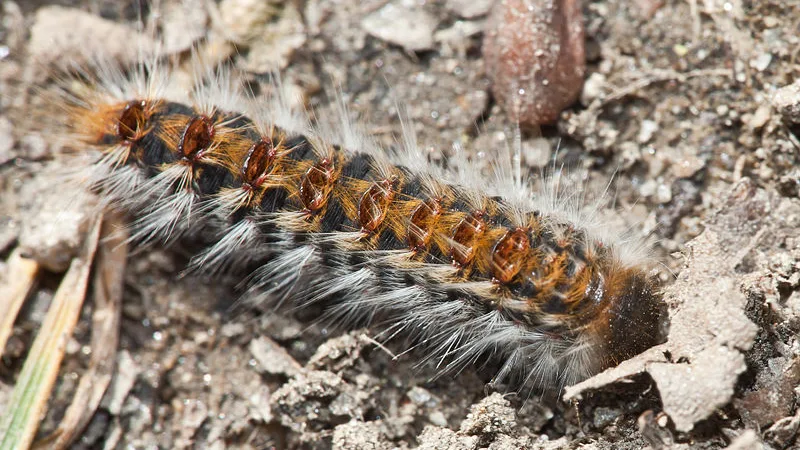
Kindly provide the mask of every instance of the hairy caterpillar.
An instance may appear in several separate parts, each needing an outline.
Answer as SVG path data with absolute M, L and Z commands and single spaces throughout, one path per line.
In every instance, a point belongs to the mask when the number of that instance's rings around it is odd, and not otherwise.
M 511 158 L 496 163 L 493 177 L 486 182 L 468 160 L 457 156 L 444 168 L 431 166 L 417 146 L 412 132 L 406 130 L 401 150 L 382 150 L 349 121 L 344 105 L 335 126 L 323 126 L 289 107 L 277 81 L 273 98 L 258 99 L 242 94 L 234 76 L 225 68 L 213 70 L 195 58 L 196 85 L 188 94 L 172 87 L 170 69 L 154 54 L 128 70 L 108 62 L 96 63 L 87 82 L 64 90 L 65 120 L 72 146 L 95 158 L 80 174 L 81 182 L 99 194 L 104 205 L 121 208 L 131 213 L 134 242 L 173 241 L 184 234 L 203 238 L 209 246 L 192 260 L 191 268 L 200 272 L 239 271 L 247 276 L 248 294 L 257 301 L 302 306 L 324 301 L 331 319 L 346 325 L 372 325 L 380 328 L 382 337 L 409 336 L 448 372 L 491 360 L 500 367 L 495 381 L 510 380 L 523 388 L 557 390 L 626 359 L 655 343 L 660 298 L 636 251 L 625 236 L 592 219 L 592 211 L 578 208 L 557 190 L 533 194 Z

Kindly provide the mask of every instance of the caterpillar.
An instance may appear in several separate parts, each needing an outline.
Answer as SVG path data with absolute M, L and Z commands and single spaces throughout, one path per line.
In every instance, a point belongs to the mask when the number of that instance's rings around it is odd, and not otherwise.
M 385 150 L 359 130 L 340 99 L 338 119 L 327 124 L 293 108 L 276 75 L 271 96 L 259 97 L 246 93 L 230 68 L 213 68 L 194 55 L 194 87 L 187 92 L 173 87 L 173 68 L 155 52 L 130 68 L 102 60 L 65 84 L 59 100 L 64 106 L 65 136 L 89 161 L 75 178 L 101 199 L 101 206 L 124 209 L 131 217 L 132 241 L 143 247 L 157 242 L 173 243 L 188 235 L 207 244 L 191 261 L 189 269 L 201 273 L 235 272 L 245 277 L 246 296 L 254 303 L 296 307 L 323 304 L 326 318 L 345 326 L 372 326 L 384 341 L 402 335 L 419 347 L 425 361 L 434 361 L 446 374 L 474 365 L 489 364 L 498 368 L 493 383 L 510 382 L 522 389 L 559 391 L 566 386 L 619 363 L 656 343 L 661 297 L 635 240 L 595 219 L 593 209 L 582 207 L 552 179 L 538 193 L 521 177 L 519 154 L 495 162 L 488 177 L 466 156 L 457 153 L 440 166 L 429 164 L 407 122 L 399 148 Z

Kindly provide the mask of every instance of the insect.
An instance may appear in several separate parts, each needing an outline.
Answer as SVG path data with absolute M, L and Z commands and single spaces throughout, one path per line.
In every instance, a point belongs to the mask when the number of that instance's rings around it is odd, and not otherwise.
M 525 389 L 558 389 L 617 363 L 654 344 L 658 321 L 659 292 L 622 233 L 616 235 L 591 219 L 591 210 L 576 208 L 557 191 L 532 193 L 511 160 L 497 162 L 487 182 L 467 158 L 454 158 L 448 169 L 428 163 L 407 126 L 401 150 L 385 151 L 357 131 L 342 104 L 338 130 L 324 127 L 291 108 L 277 80 L 270 99 L 256 99 L 243 93 L 227 68 L 214 69 L 195 60 L 195 86 L 188 94 L 170 90 L 171 70 L 155 53 L 130 69 L 106 62 L 98 64 L 87 88 L 64 95 L 66 125 L 82 149 L 97 156 L 80 178 L 108 206 L 121 208 L 131 214 L 133 242 L 173 241 L 184 235 L 204 235 L 209 245 L 190 262 L 193 271 L 237 271 L 247 277 L 247 293 L 262 304 L 302 306 L 324 302 L 328 318 L 347 326 L 375 326 L 386 339 L 403 334 L 424 349 L 425 358 L 436 362 L 448 373 L 488 359 L 501 367 L 494 381 L 510 380 Z

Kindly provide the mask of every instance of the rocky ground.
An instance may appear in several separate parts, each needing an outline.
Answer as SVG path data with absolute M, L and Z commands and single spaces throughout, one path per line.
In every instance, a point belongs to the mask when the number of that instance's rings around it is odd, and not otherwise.
M 490 393 L 485 373 L 467 371 L 454 378 L 432 379 L 433 367 L 417 367 L 413 351 L 396 360 L 364 330 L 332 331 L 306 317 L 233 309 L 235 280 L 209 280 L 178 276 L 186 262 L 186 251 L 154 248 L 131 255 L 126 271 L 117 371 L 99 409 L 73 448 L 490 448 L 494 449 L 789 448 L 798 445 L 800 361 L 800 168 L 800 87 L 791 85 L 800 72 L 800 5 L 791 0 L 585 0 L 588 72 L 580 100 L 554 125 L 523 135 L 523 160 L 534 178 L 556 161 L 578 176 L 587 191 L 602 191 L 611 177 L 615 202 L 624 222 L 650 236 L 670 315 L 664 344 L 557 395 L 530 396 Z M 230 58 L 255 90 L 266 89 L 268 73 L 276 71 L 319 117 L 331 115 L 337 85 L 351 110 L 383 144 L 392 145 L 400 135 L 397 102 L 403 103 L 420 140 L 434 162 L 457 147 L 489 160 L 506 147 L 515 127 L 491 98 L 481 48 L 490 1 L 316 0 L 290 2 L 243 0 L 163 0 L 158 8 L 108 0 L 4 1 L 0 29 L 0 253 L 10 254 L 42 208 L 59 206 L 59 183 L 49 176 L 62 163 L 70 145 L 52 139 L 53 108 L 37 92 L 48 85 L 48 68 L 93 53 L 135 58 L 128 40 L 140 12 L 160 11 L 159 29 L 169 54 L 184 58 L 193 44 L 220 60 Z M 44 276 L 18 321 L 0 362 L 0 406 L 7 398 L 60 278 L 55 271 Z M 71 341 L 40 436 L 54 430 L 91 355 L 91 304 L 87 304 Z

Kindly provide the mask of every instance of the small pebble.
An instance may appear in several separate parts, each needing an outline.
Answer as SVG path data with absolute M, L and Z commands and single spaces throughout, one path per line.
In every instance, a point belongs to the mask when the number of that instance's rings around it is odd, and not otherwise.
M 661 204 L 669 203 L 672 199 L 671 186 L 664 184 L 659 184 L 656 191 L 656 201 Z
M 641 124 L 640 130 L 637 138 L 638 142 L 643 144 L 649 142 L 652 138 L 654 134 L 658 131 L 659 127 L 658 123 L 651 120 L 643 120 Z
M 428 417 L 431 423 L 436 426 L 445 427 L 448 425 L 447 420 L 445 416 L 442 412 L 437 410 L 430 413 Z
M 762 72 L 767 69 L 770 64 L 772 60 L 772 55 L 769 53 L 763 53 L 751 61 L 750 62 L 750 66 L 760 72 Z
M 800 79 L 791 84 L 783 87 L 776 91 L 772 98 L 772 105 L 781 116 L 785 120 L 790 123 L 800 123 Z
M 594 426 L 598 428 L 602 428 L 610 424 L 619 417 L 620 417 L 623 412 L 618 409 L 611 408 L 607 407 L 599 407 L 594 410 L 593 415 L 593 422 Z
M 20 156 L 27 160 L 41 160 L 46 158 L 50 153 L 49 143 L 47 141 L 40 133 L 32 133 L 23 136 L 20 142 Z
M 302 367 L 285 350 L 270 339 L 265 337 L 261 337 L 250 342 L 249 350 L 255 359 L 259 362 L 261 370 L 272 375 L 281 375 L 292 376 L 302 372 Z
M 656 192 L 657 188 L 657 183 L 653 180 L 648 180 L 640 186 L 639 190 L 640 194 L 644 197 L 649 197 L 653 196 Z
M 417 405 L 426 407 L 433 408 L 437 406 L 439 402 L 437 398 L 429 391 L 421 387 L 414 387 L 408 391 L 406 395 L 410 401 Z
M 306 43 L 307 35 L 301 12 L 294 4 L 288 2 L 278 9 L 273 3 L 266 6 L 266 11 L 258 7 L 259 16 L 251 21 L 245 21 L 246 27 L 238 26 L 237 41 L 244 41 L 250 50 L 242 62 L 242 67 L 249 72 L 262 73 L 272 72 L 288 66 L 295 52 Z M 251 10 L 246 9 L 253 0 L 238 0 L 239 7 L 245 9 L 238 15 L 228 14 L 228 23 L 235 23 L 243 15 L 248 15 Z
M 545 167 L 552 163 L 551 161 L 553 149 L 549 141 L 543 138 L 536 138 L 529 141 L 523 141 L 521 144 L 521 149 L 525 164 L 529 167 Z
M 754 129 L 759 129 L 763 127 L 769 120 L 771 116 L 771 110 L 769 105 L 761 105 L 755 112 L 751 117 L 748 123 L 749 126 Z
M 147 36 L 141 34 L 132 27 L 107 20 L 95 15 L 76 9 L 57 6 L 46 6 L 38 9 L 30 30 L 30 40 L 28 44 L 28 53 L 41 65 L 87 62 L 88 58 L 113 60 L 128 63 L 134 62 L 142 53 L 147 53 L 155 47 L 155 43 Z M 42 77 L 47 76 L 48 70 L 40 71 Z
M 219 19 L 224 28 L 226 37 L 236 44 L 245 45 L 255 38 L 266 24 L 270 22 L 274 17 L 277 8 L 269 2 L 260 0 L 222 0 L 219 4 Z
M 164 2 L 161 14 L 163 22 L 162 33 L 163 53 L 173 54 L 188 50 L 196 42 L 205 35 L 208 18 L 208 12 L 203 0 L 183 0 L 179 2 Z
M 701 159 L 694 155 L 690 155 L 680 159 L 677 164 L 673 164 L 671 167 L 671 171 L 676 178 L 689 178 L 693 176 L 705 166 L 705 162 Z
M 96 210 L 89 196 L 70 195 L 65 198 L 64 192 L 54 190 L 43 176 L 42 181 L 29 186 L 36 197 L 35 202 L 30 206 L 31 214 L 24 217 L 19 237 L 19 244 L 26 254 L 48 270 L 59 273 L 67 269 L 72 259 L 79 251 L 94 219 Z
M 510 406 L 510 402 L 498 393 L 494 393 L 470 407 L 470 412 L 461 424 L 459 429 L 460 433 L 468 435 L 480 435 L 487 434 L 508 433 L 512 431 L 516 425 L 517 418 L 515 410 Z
M 403 2 L 393 2 L 387 4 L 382 8 L 363 19 L 361 23 L 363 29 L 371 35 L 386 42 L 400 46 L 409 51 L 421 51 L 433 49 L 434 44 L 434 32 L 438 26 L 436 18 L 423 10 L 415 8 L 407 8 Z
M 434 40 L 437 42 L 441 42 L 453 44 L 466 41 L 466 39 L 483 31 L 483 24 L 478 21 L 456 21 L 451 27 L 434 33 Z
M 461 18 L 470 19 L 482 16 L 488 14 L 493 2 L 492 0 L 447 0 L 446 7 Z
M 606 76 L 600 73 L 596 72 L 590 75 L 585 82 L 580 97 L 581 105 L 588 106 L 595 100 L 603 95 L 607 83 Z

